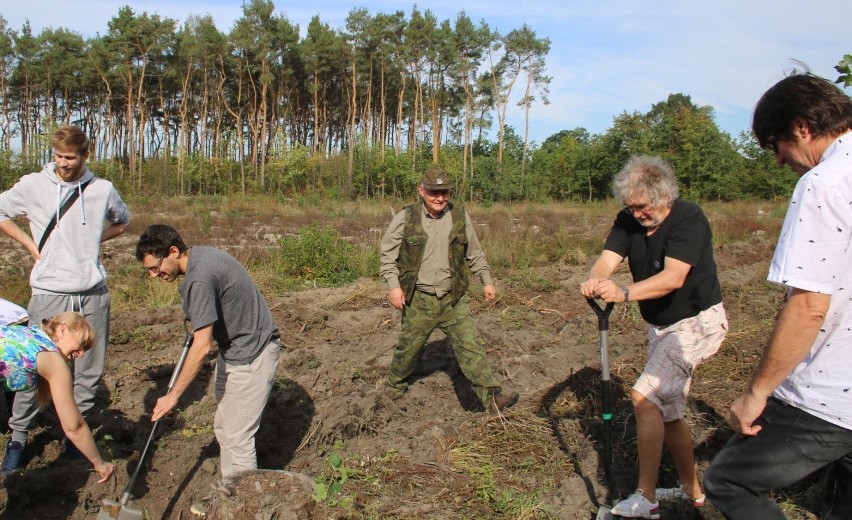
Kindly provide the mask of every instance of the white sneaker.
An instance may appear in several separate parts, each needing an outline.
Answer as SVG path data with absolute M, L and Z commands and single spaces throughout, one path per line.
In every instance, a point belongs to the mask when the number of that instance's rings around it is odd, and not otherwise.
M 640 488 L 636 492 L 614 506 L 611 510 L 611 515 L 627 518 L 660 519 L 659 508 L 659 502 L 652 503 L 645 498 Z

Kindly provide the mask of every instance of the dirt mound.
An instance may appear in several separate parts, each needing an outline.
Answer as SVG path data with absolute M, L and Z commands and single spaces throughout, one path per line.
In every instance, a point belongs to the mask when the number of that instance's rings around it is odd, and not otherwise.
M 287 471 L 258 470 L 239 473 L 226 479 L 219 488 L 210 497 L 207 515 L 208 520 L 236 520 L 249 518 L 260 520 L 308 520 L 312 518 L 314 507 L 312 496 L 314 492 L 314 481 L 304 475 Z

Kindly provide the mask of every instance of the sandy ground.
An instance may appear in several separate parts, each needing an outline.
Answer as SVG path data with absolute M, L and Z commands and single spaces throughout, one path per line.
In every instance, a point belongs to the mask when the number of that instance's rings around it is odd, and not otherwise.
M 238 502 L 219 501 L 219 518 L 360 518 L 357 507 L 346 514 L 318 510 L 310 500 L 304 501 L 305 484 L 323 474 L 332 445 L 343 457 L 382 458 L 390 452 L 418 471 L 417 488 L 399 501 L 400 488 L 379 483 L 371 495 L 370 510 L 376 518 L 462 518 L 442 502 L 441 494 L 459 475 L 447 466 L 446 449 L 461 428 L 489 426 L 495 417 L 478 411 L 471 391 L 442 332 L 435 332 L 424 350 L 409 393 L 395 402 L 380 391 L 399 328 L 400 314 L 386 303 L 384 286 L 373 278 L 342 287 L 293 292 L 269 301 L 284 341 L 279 376 L 257 438 L 260 467 L 308 476 L 300 481 L 282 473 L 259 473 L 225 487 L 218 480 L 218 446 L 211 431 L 215 404 L 212 388 L 215 357 L 211 358 L 174 413 L 160 422 L 157 441 L 132 492 L 130 506 L 144 511 L 145 519 L 190 519 L 189 505 L 212 492 Z M 537 416 L 548 429 L 551 457 L 570 468 L 541 500 L 553 518 L 590 518 L 608 493 L 600 461 L 601 429 L 596 410 L 584 410 L 581 428 L 563 412 L 566 402 L 595 402 L 600 381 L 597 320 L 577 291 L 590 266 L 558 263 L 537 270 L 538 277 L 559 283 L 545 291 L 500 283 L 499 298 L 492 303 L 475 298 L 472 307 L 480 337 L 503 386 L 520 392 L 521 400 L 502 420 L 508 425 Z M 0 519 L 95 519 L 104 498 L 119 499 L 151 429 L 150 412 L 156 399 L 163 394 L 185 337 L 180 307 L 114 311 L 108 364 L 96 411 L 89 419 L 102 449 L 115 459 L 116 479 L 99 486 L 87 463 L 68 461 L 60 452 L 61 433 L 54 414 L 45 412 L 32 435 L 25 472 L 7 478 L 0 490 Z M 615 407 L 614 434 L 617 484 L 629 492 L 637 472 L 631 446 L 636 433 L 626 393 L 643 365 L 645 328 L 636 310 L 621 306 L 613 314 L 610 337 Z M 731 359 L 748 366 L 737 374 L 723 364 L 699 369 L 693 388 L 690 416 L 701 470 L 730 434 L 724 425 L 725 410 L 756 358 L 741 353 L 732 334 Z M 733 334 L 764 334 L 772 322 L 742 294 L 762 283 L 773 245 L 769 239 L 721 247 L 717 253 Z M 132 239 L 112 243 L 108 258 L 110 263 L 131 262 Z M 664 510 L 664 518 L 720 518 L 709 505 L 699 513 L 677 508 Z M 494 511 L 479 515 L 484 518 L 510 518 Z M 660 478 L 673 486 L 671 471 Z

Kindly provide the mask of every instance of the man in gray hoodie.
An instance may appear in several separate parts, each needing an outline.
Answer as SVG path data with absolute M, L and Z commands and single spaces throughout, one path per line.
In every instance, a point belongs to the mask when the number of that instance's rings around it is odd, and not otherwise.
M 89 139 L 81 129 L 75 126 L 64 126 L 53 134 L 54 161 L 45 165 L 42 171 L 25 175 L 10 189 L 0 194 L 0 230 L 21 244 L 35 260 L 30 276 L 31 296 L 27 309 L 32 324 L 67 310 L 79 312 L 85 316 L 96 332 L 94 345 L 85 355 L 73 362 L 75 400 L 83 416 L 93 407 L 96 393 L 103 374 L 109 330 L 110 297 L 106 284 L 107 274 L 99 259 L 100 244 L 123 233 L 129 223 L 129 210 L 111 182 L 94 176 L 84 164 L 89 156 Z M 4 476 L 21 468 L 29 430 L 39 411 L 35 403 L 34 392 L 20 392 L 16 395 L 9 423 L 12 434 L 0 471 Z M 26 216 L 32 236 L 25 233 L 11 218 Z M 73 458 L 77 453 L 71 443 L 64 442 L 66 450 Z M 65 202 L 73 197 L 70 206 Z

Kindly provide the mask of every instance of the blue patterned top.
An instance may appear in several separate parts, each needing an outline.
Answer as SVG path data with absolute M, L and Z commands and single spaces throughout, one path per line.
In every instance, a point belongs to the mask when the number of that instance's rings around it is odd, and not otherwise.
M 0 331 L 0 379 L 3 389 L 16 392 L 30 390 L 36 387 L 40 379 L 36 366 L 36 355 L 41 352 L 59 352 L 58 348 L 45 332 L 37 326 L 28 327 L 20 326 L 1 326 Z

